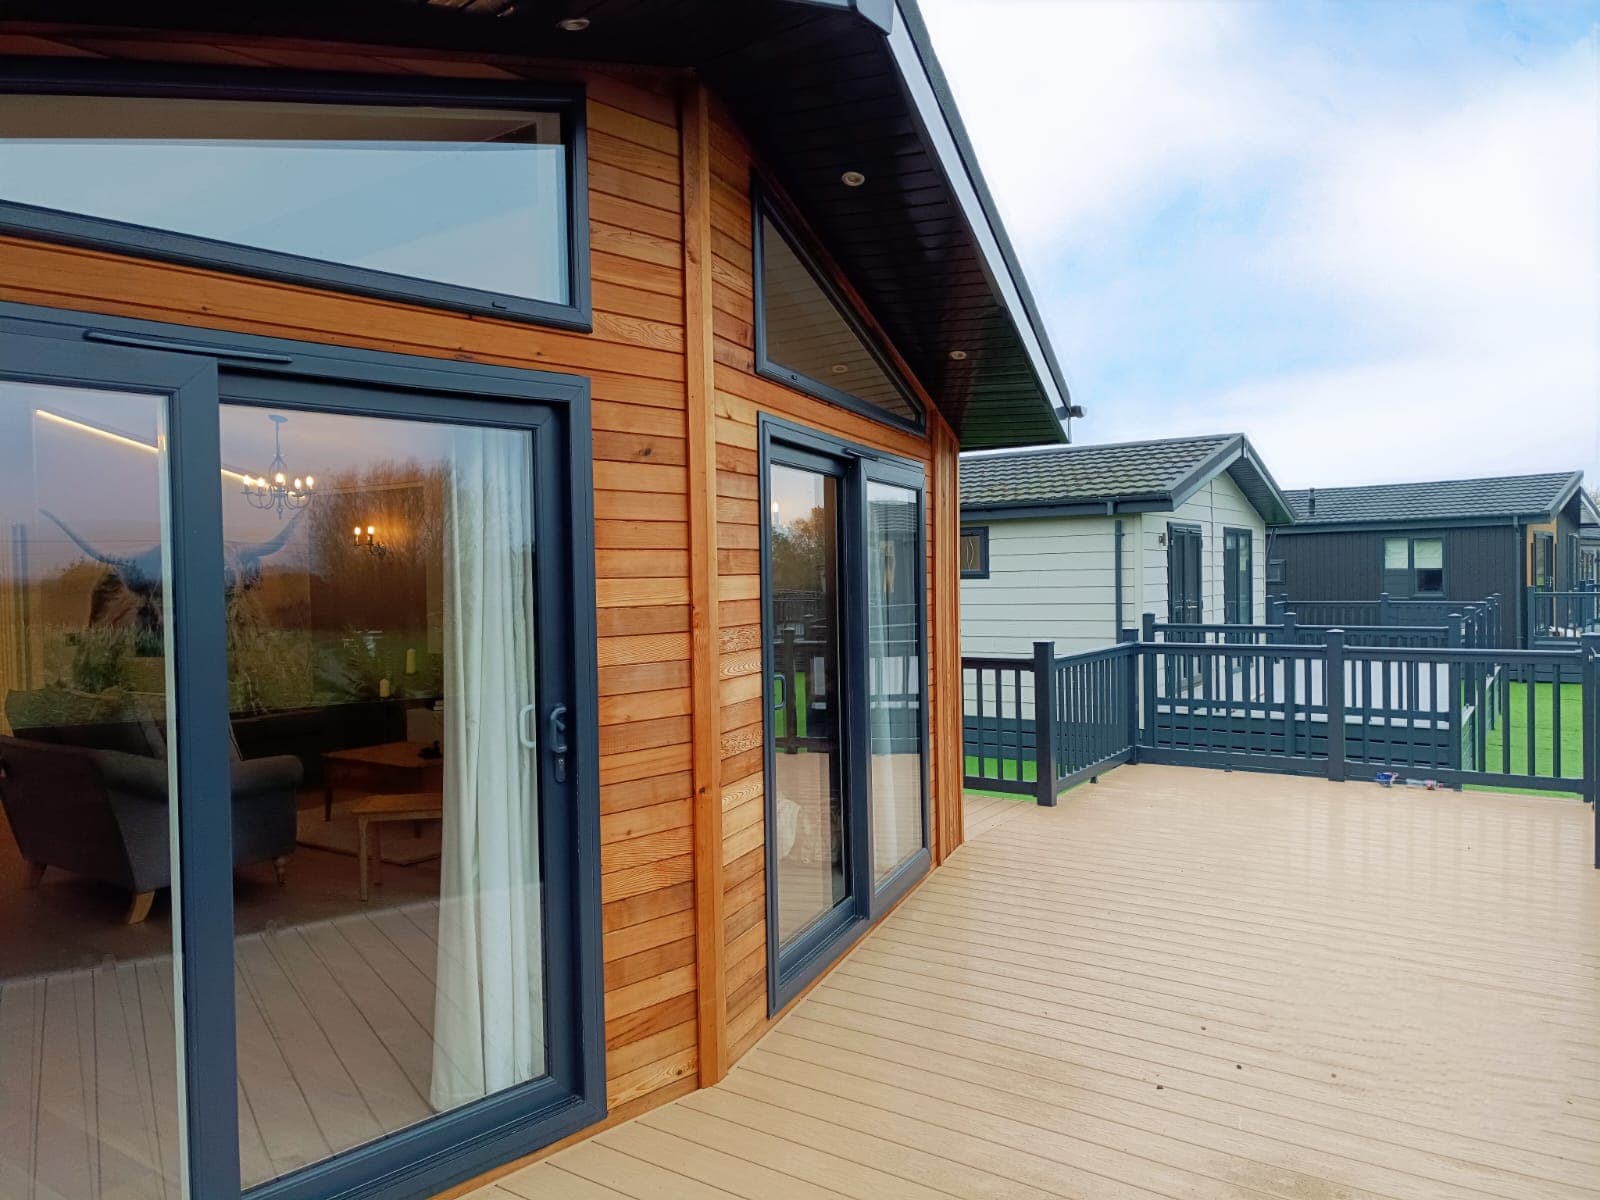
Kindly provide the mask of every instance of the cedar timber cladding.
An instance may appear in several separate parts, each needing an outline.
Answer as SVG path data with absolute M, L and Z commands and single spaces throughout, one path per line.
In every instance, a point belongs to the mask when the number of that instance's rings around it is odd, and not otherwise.
M 761 674 L 760 522 L 757 424 L 760 414 L 769 413 L 919 462 L 928 470 L 930 695 L 933 747 L 960 742 L 938 703 L 944 681 L 958 671 L 953 597 L 939 594 L 933 560 L 943 551 L 948 579 L 955 580 L 954 481 L 957 446 L 925 395 L 918 393 L 929 413 L 930 435 L 906 433 L 807 396 L 755 374 L 752 262 L 752 153 L 730 119 L 713 104 L 710 125 L 710 165 L 718 606 L 723 845 L 724 971 L 729 1062 L 736 1060 L 768 1029 L 763 760 L 763 682 Z M 959 764 L 950 768 L 936 748 L 931 768 L 935 862 L 959 841 L 959 789 L 949 804 L 942 803 L 941 779 L 959 779 Z
M 608 1100 L 613 1114 L 627 1115 L 693 1089 L 697 1072 L 695 900 L 691 782 L 690 608 L 681 197 L 676 95 L 673 82 L 587 71 L 594 333 L 580 334 L 315 290 L 68 247 L 0 239 L 0 300 L 319 342 L 576 374 L 590 379 L 593 399 L 604 943 Z M 310 52 L 250 44 L 238 52 L 254 61 L 394 73 L 550 80 L 548 71 L 417 58 L 417 50 L 301 62 Z M 178 42 L 140 42 L 131 53 L 187 61 L 198 48 Z M 97 42 L 94 51 L 116 57 L 129 51 L 118 43 Z
M 239 37 L 224 45 L 166 36 L 139 39 L 0 38 L 0 52 L 547 82 L 576 78 L 587 90 L 593 332 L 586 335 L 65 246 L 0 237 L 0 300 L 345 346 L 570 373 L 589 379 L 593 402 L 605 998 L 609 1122 L 620 1121 L 719 1077 L 767 1029 L 762 689 L 760 655 L 758 413 L 769 412 L 920 462 L 928 469 L 932 846 L 936 864 L 961 841 L 958 640 L 956 438 L 924 394 L 930 433 L 923 437 L 874 422 L 760 378 L 753 371 L 751 152 L 729 118 L 679 73 L 551 68 L 510 59 L 287 43 Z

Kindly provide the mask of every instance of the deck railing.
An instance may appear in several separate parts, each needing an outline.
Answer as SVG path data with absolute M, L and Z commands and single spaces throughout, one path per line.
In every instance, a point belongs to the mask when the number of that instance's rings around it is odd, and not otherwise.
M 1163 626 L 1148 618 L 1142 631 L 1127 630 L 1117 646 L 1059 658 L 1052 642 L 1035 642 L 1032 659 L 964 658 L 966 786 L 1033 796 L 1047 806 L 1065 789 L 1128 761 L 1325 775 L 1334 781 L 1396 773 L 1398 781 L 1445 787 L 1488 786 L 1577 794 L 1590 803 L 1600 794 L 1600 633 L 1589 635 L 1569 649 L 1515 650 L 1465 646 L 1454 628 L 1448 644 L 1352 644 L 1344 629 L 1321 630 L 1315 642 L 1285 636 L 1283 628 Z
M 1288 612 L 1305 628 L 1343 628 L 1348 633 L 1357 628 L 1441 628 L 1460 621 L 1462 628 L 1462 644 L 1474 648 L 1499 647 L 1502 643 L 1504 604 L 1498 593 L 1476 601 L 1397 598 L 1383 592 L 1373 601 L 1293 600 L 1280 596 L 1268 597 L 1268 621 L 1281 624 Z
M 1578 590 L 1560 591 L 1528 590 L 1526 594 L 1527 622 L 1531 644 L 1574 641 L 1586 634 L 1600 632 L 1600 590 L 1588 587 Z

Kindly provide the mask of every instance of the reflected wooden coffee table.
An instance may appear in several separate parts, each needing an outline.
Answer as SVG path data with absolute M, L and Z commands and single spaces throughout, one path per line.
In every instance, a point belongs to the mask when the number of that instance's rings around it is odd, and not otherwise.
M 443 816 L 442 795 L 437 793 L 410 793 L 406 794 L 375 794 L 358 801 L 351 809 L 357 820 L 360 896 L 362 902 L 369 899 L 369 870 L 371 884 L 382 885 L 381 826 L 386 823 L 440 820 Z
M 340 786 L 372 793 L 409 793 L 442 792 L 442 775 L 441 758 L 422 758 L 423 743 L 395 742 L 328 752 L 322 755 L 325 790 L 325 820 L 331 820 L 335 789 Z

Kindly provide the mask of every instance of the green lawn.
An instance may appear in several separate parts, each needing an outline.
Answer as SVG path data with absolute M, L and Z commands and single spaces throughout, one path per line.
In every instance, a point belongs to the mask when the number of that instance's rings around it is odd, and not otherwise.
M 1554 764 L 1555 725 L 1554 712 L 1554 684 L 1535 684 L 1532 746 L 1534 771 L 1529 770 L 1529 743 L 1527 704 L 1529 684 L 1513 682 L 1509 685 L 1506 711 L 1487 736 L 1485 770 L 1501 771 L 1506 737 L 1510 738 L 1510 765 L 1513 774 L 1551 774 Z M 1583 744 L 1582 733 L 1583 705 L 1581 684 L 1563 684 L 1561 692 L 1561 773 L 1563 777 L 1580 778 L 1583 770 Z M 1478 790 L 1526 792 L 1530 789 L 1485 787 Z
M 776 737 L 781 739 L 787 735 L 788 714 L 792 711 L 797 714 L 797 735 L 803 738 L 807 735 L 808 716 L 807 712 L 806 673 L 798 672 L 793 686 L 794 696 L 784 698 L 786 702 L 782 708 L 775 709 L 773 726 Z

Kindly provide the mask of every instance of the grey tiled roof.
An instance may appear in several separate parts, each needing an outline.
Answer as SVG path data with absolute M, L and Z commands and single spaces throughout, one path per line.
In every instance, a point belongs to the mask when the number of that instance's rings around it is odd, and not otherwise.
M 960 466 L 960 490 L 962 506 L 993 506 L 1171 496 L 1174 489 L 1214 456 L 1240 438 L 1238 434 L 1120 444 L 1045 447 L 1001 454 L 963 457 Z
M 1574 483 L 1582 479 L 1579 471 L 1476 479 L 1294 490 L 1284 492 L 1299 522 L 1336 523 L 1505 517 L 1544 514 L 1552 512 Z

